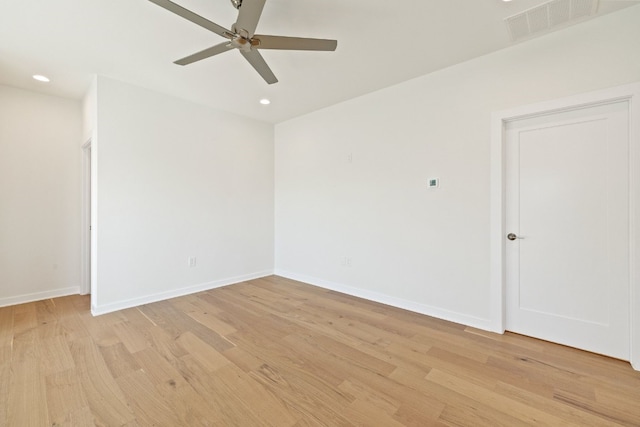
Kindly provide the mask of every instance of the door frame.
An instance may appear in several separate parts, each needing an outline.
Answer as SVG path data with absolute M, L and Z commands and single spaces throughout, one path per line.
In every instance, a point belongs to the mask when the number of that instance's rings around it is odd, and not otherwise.
M 505 130 L 506 123 L 539 116 L 564 112 L 587 107 L 624 101 L 628 101 L 629 109 L 629 163 L 630 183 L 629 190 L 630 272 L 630 361 L 635 370 L 640 370 L 640 82 L 626 85 L 518 107 L 493 113 L 491 121 L 491 188 L 490 211 L 490 232 L 491 328 L 494 332 L 504 333 L 506 324 L 505 275 L 506 230 L 505 225 L 505 169 L 506 165 L 505 148 L 506 141 Z
M 91 268 L 92 264 L 91 255 L 91 211 L 92 199 L 91 182 L 92 158 L 91 154 L 92 148 L 92 141 L 90 139 L 82 145 L 82 162 L 81 217 L 81 267 L 80 294 L 85 295 L 91 293 Z

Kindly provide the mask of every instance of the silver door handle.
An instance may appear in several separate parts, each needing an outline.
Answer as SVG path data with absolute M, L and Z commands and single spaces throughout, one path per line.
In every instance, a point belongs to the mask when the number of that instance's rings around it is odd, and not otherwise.
M 509 233 L 507 236 L 508 239 L 512 241 L 516 240 L 517 239 L 524 239 L 524 237 L 520 237 L 513 233 Z

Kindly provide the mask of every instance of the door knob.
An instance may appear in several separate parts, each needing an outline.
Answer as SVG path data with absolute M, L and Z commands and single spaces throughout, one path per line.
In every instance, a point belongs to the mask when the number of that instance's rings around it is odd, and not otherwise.
M 512 241 L 516 240 L 517 239 L 524 239 L 523 237 L 519 237 L 515 234 L 513 233 L 509 233 L 507 236 L 508 239 Z

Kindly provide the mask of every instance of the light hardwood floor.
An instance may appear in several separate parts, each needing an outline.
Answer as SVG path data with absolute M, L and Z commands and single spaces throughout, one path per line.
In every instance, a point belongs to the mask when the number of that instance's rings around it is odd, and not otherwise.
M 273 276 L 236 285 L 92 318 L 87 297 L 72 296 L 0 309 L 0 425 L 13 427 L 46 426 L 419 426 L 514 426 L 525 425 L 578 426 L 640 426 L 640 373 L 633 371 L 628 363 L 513 334 L 496 335 Z

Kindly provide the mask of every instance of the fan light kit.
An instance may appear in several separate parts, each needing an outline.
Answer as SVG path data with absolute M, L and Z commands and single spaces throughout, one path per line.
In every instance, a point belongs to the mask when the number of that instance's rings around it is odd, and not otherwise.
M 258 50 L 263 49 L 325 51 L 335 51 L 337 44 L 335 40 L 289 37 L 255 34 L 256 27 L 261 16 L 266 0 L 231 0 L 232 5 L 239 11 L 236 23 L 229 30 L 169 0 L 148 0 L 153 3 L 198 25 L 229 40 L 222 43 L 175 61 L 179 65 L 186 65 L 223 53 L 232 49 L 238 49 L 243 56 L 263 78 L 269 84 L 277 83 L 277 79 Z

